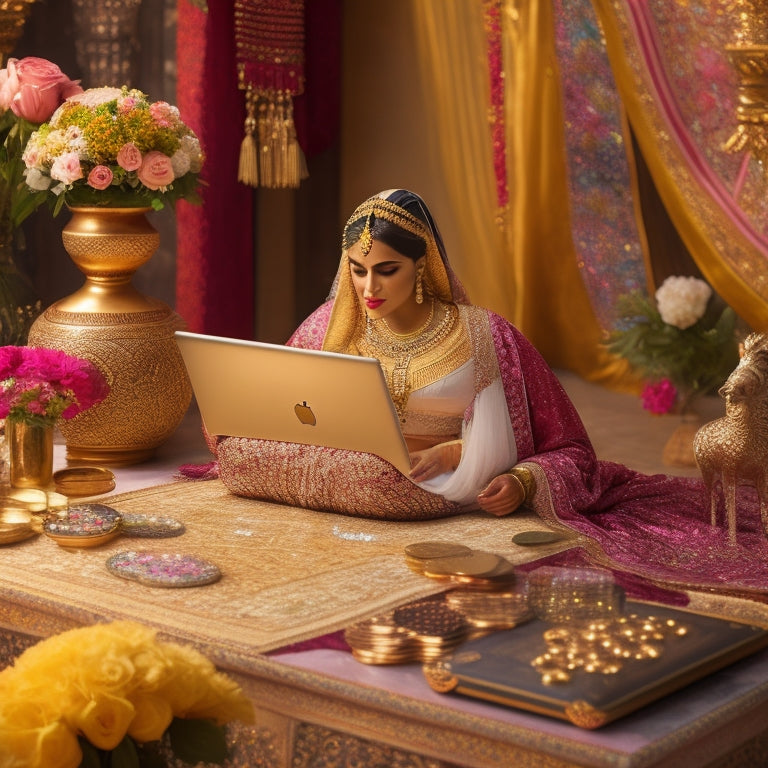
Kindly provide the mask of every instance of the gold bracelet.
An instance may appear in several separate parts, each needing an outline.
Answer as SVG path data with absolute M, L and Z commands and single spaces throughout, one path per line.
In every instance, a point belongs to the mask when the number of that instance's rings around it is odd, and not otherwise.
M 506 473 L 518 480 L 522 487 L 524 492 L 524 504 L 530 504 L 536 491 L 536 482 L 533 474 L 530 469 L 523 467 L 514 467 Z

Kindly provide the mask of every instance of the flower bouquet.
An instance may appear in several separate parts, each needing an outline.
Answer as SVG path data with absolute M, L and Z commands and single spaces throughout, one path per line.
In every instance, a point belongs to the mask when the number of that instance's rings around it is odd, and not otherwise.
M 65 203 L 72 206 L 147 207 L 158 210 L 181 199 L 197 202 L 203 156 L 198 138 L 190 128 L 182 122 L 177 108 L 163 101 L 152 102 L 140 90 L 123 88 L 93 88 L 68 98 L 45 123 L 31 135 L 23 154 L 27 185 L 33 193 L 44 192 L 56 216 Z
M 21 223 L 47 200 L 45 193 L 32 191 L 25 183 L 25 166 L 22 155 L 30 136 L 44 122 L 49 119 L 66 98 L 83 90 L 77 81 L 71 81 L 53 62 L 35 57 L 27 57 L 19 60 L 11 58 L 0 72 L 0 343 L 13 344 L 25 344 L 30 325 L 40 311 L 40 303 L 28 278 L 18 271 L 13 258 L 14 245 L 23 245 Z
M 185 763 L 221 763 L 228 757 L 224 725 L 231 721 L 254 722 L 253 706 L 235 682 L 217 670 L 209 660 L 191 648 L 158 640 L 154 631 L 135 622 L 121 621 L 71 630 L 44 640 L 24 652 L 13 665 L 0 672 L 0 768 L 23 766 L 27 768 L 90 768 L 109 767 L 134 768 Z
M 666 278 L 652 299 L 639 291 L 621 296 L 617 306 L 621 319 L 620 326 L 609 334 L 607 345 L 609 351 L 622 357 L 647 380 L 642 395 L 644 408 L 654 413 L 687 412 L 696 398 L 713 391 L 723 383 L 738 362 L 738 344 L 736 336 L 736 315 L 730 307 L 717 307 L 711 287 L 704 281 L 696 277 L 675 276 Z
M 0 418 L 31 425 L 52 426 L 61 418 L 69 419 L 103 400 L 109 392 L 109 386 L 103 374 L 92 362 L 71 356 L 57 350 L 31 347 L 6 346 L 0 348 Z

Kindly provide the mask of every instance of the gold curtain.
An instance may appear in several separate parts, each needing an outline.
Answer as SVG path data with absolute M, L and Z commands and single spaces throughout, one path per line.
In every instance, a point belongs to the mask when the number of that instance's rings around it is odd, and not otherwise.
M 604 335 L 597 322 L 580 275 L 571 235 L 564 144 L 564 125 L 550 0 L 499 0 L 504 41 L 505 113 L 509 204 L 499 223 L 489 118 L 490 96 L 487 43 L 483 22 L 483 5 L 475 0 L 419 0 L 412 5 L 421 69 L 426 79 L 424 91 L 431 102 L 425 111 L 433 118 L 429 129 L 438 142 L 444 178 L 458 225 L 461 253 L 450 255 L 474 302 L 487 307 L 508 318 L 531 340 L 552 366 L 572 370 L 585 378 L 619 388 L 636 388 L 626 380 L 626 363 L 611 358 L 600 345 Z

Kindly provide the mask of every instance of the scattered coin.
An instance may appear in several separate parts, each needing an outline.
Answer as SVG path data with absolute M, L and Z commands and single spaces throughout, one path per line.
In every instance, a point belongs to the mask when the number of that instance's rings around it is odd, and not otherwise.
M 452 557 L 471 554 L 472 550 L 467 546 L 455 543 L 435 541 L 427 541 L 407 545 L 405 548 L 405 553 L 407 557 L 422 560 L 428 560 L 446 557 Z
M 534 530 L 517 533 L 512 539 L 513 543 L 523 546 L 529 546 L 538 545 L 556 542 L 565 539 L 564 535 L 554 531 Z
M 445 557 L 425 562 L 424 573 L 428 576 L 483 576 L 495 572 L 506 560 L 494 554 L 480 551 L 472 551 L 471 554 L 455 557 Z

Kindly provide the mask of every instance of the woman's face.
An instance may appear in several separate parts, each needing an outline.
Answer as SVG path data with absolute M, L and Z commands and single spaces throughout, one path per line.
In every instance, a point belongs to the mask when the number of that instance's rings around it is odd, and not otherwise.
M 352 280 L 358 299 L 368 316 L 372 319 L 386 318 L 391 325 L 403 327 L 407 329 L 412 321 L 420 317 L 422 305 L 415 303 L 415 286 L 418 268 L 423 264 L 423 258 L 416 262 L 409 258 L 400 254 L 385 243 L 374 240 L 371 248 L 367 255 L 361 256 L 359 242 L 350 247 L 347 254 L 350 266 Z

